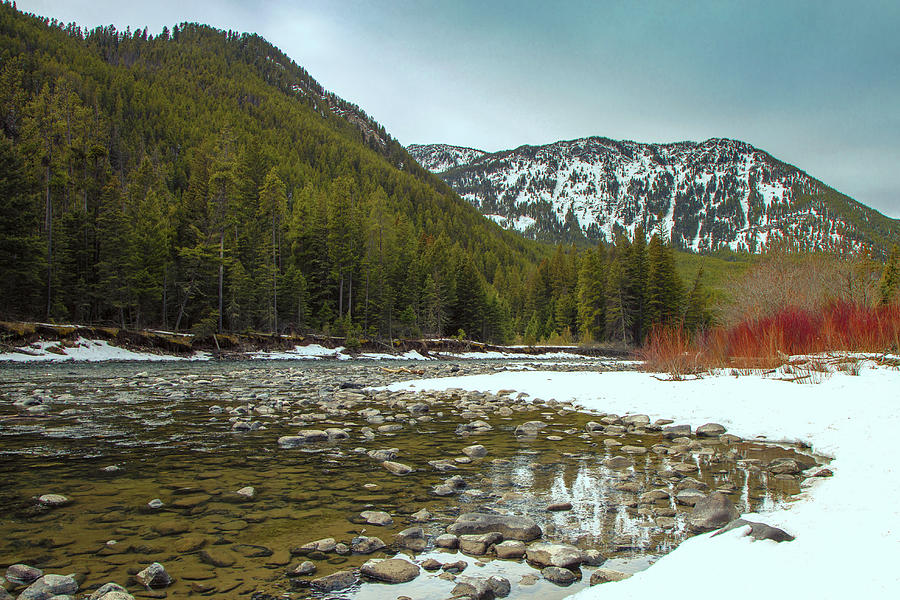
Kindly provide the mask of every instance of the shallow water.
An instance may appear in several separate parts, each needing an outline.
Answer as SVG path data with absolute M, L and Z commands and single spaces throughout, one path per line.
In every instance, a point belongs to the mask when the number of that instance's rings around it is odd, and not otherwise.
M 391 397 L 411 403 L 425 398 L 430 405 L 424 419 L 414 419 L 401 402 L 390 408 L 383 399 L 339 388 L 341 383 L 381 385 L 415 375 L 386 373 L 379 364 L 343 362 L 266 363 L 249 361 L 224 363 L 49 365 L 0 368 L 0 567 L 25 562 L 50 572 L 83 574 L 85 590 L 115 580 L 137 595 L 160 595 L 143 590 L 129 577 L 151 562 L 160 561 L 177 581 L 164 591 L 171 597 L 211 595 L 303 598 L 312 595 L 300 578 L 289 579 L 284 572 L 308 557 L 291 555 L 290 549 L 326 536 L 347 542 L 359 534 L 381 537 L 390 548 L 368 556 L 312 556 L 318 570 L 313 577 L 358 567 L 367 559 L 397 555 L 390 546 L 396 533 L 409 526 L 408 515 L 427 507 L 436 520 L 423 526 L 429 535 L 438 535 L 463 511 L 490 510 L 531 516 L 543 527 L 546 539 L 601 550 L 610 560 L 603 566 L 631 572 L 645 567 L 684 539 L 688 508 L 667 500 L 645 505 L 637 503 L 641 492 L 672 486 L 657 473 L 676 464 L 694 464 L 692 476 L 712 488 L 727 488 L 742 512 L 770 509 L 800 490 L 795 482 L 776 481 L 758 463 L 794 453 L 791 449 L 743 443 L 726 446 L 705 440 L 688 454 L 634 456 L 635 468 L 616 471 L 605 467 L 605 460 L 622 453 L 603 440 L 648 448 L 662 441 L 659 434 L 589 435 L 585 423 L 599 418 L 556 404 L 507 402 L 515 412 L 501 417 L 480 394 Z M 467 556 L 466 575 L 503 574 L 512 581 L 514 598 L 560 598 L 586 585 L 592 568 L 583 567 L 584 579 L 566 589 L 541 580 L 532 585 L 520 585 L 521 575 L 540 573 L 524 563 Z M 424 572 L 416 581 L 396 586 L 370 583 L 326 596 L 365 599 L 448 597 L 453 584 Z M 351 438 L 287 451 L 278 447 L 277 438 L 304 428 L 346 427 Z M 233 432 L 230 413 L 210 414 L 210 406 L 245 407 L 249 404 L 283 408 L 271 415 L 252 415 L 264 428 L 244 433 Z M 460 457 L 462 447 L 483 443 L 489 454 L 446 473 L 435 472 L 427 461 Z M 359 449 L 398 448 L 397 460 L 417 470 L 408 476 L 394 476 Z M 462 494 L 443 498 L 434 495 L 431 488 L 455 473 L 464 476 L 469 487 Z M 385 510 L 395 522 L 387 527 L 367 525 L 357 516 L 364 510 Z M 494 430 L 465 437 L 456 434 L 456 426 L 483 417 Z M 64 494 L 72 503 L 44 511 L 33 498 L 46 493 Z M 515 426 L 535 419 L 549 424 L 535 437 L 515 437 Z M 362 441 L 361 428 L 395 423 L 401 430 Z M 462 364 L 464 373 L 522 367 L 494 362 Z M 44 398 L 49 412 L 37 414 L 13 403 L 31 397 Z M 407 366 L 426 370 L 425 376 L 449 374 L 449 363 L 416 363 Z M 432 556 L 443 562 L 458 560 L 455 554 L 429 548 L 415 560 Z M 370 423 L 357 411 L 378 408 L 385 422 Z M 253 485 L 256 498 L 243 502 L 233 491 Z M 547 512 L 548 503 L 571 501 L 571 511 Z M 667 530 L 658 526 L 656 516 L 672 513 L 675 521 Z M 166 504 L 152 511 L 146 503 L 157 497 Z M 602 368 L 601 363 L 585 362 L 581 368 Z

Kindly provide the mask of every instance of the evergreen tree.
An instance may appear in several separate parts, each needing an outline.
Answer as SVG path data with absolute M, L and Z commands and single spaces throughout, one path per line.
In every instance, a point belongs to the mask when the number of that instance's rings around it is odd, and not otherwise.
M 662 242 L 659 235 L 654 234 L 651 238 L 647 251 L 647 278 L 645 288 L 645 307 L 644 314 L 645 322 L 644 331 L 648 331 L 657 324 L 673 324 L 681 315 L 681 293 L 680 282 L 676 273 L 672 249 Z
M 603 247 L 599 246 L 594 250 L 589 250 L 582 253 L 581 262 L 578 274 L 578 329 L 582 340 L 588 340 L 599 341 L 603 339 L 606 326 L 606 306 L 607 302 L 605 293 L 606 279 L 604 265 Z
M 898 295 L 898 289 L 900 289 L 900 252 L 898 252 L 898 246 L 894 244 L 888 260 L 884 266 L 879 284 L 880 302 L 885 305 L 889 304 L 896 300 Z

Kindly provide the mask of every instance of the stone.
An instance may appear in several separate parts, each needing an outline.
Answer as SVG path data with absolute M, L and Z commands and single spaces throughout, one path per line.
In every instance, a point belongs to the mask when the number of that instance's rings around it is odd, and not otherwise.
M 161 536 L 167 536 L 178 535 L 189 531 L 189 526 L 186 522 L 173 520 L 168 520 L 155 523 L 150 528 Z
M 304 561 L 298 565 L 288 572 L 288 575 L 293 576 L 303 576 L 312 574 L 316 572 L 317 568 L 315 564 L 311 561 Z
M 217 567 L 232 567 L 236 562 L 236 557 L 229 551 L 213 547 L 202 550 L 199 555 L 202 562 Z
M 468 554 L 479 556 L 487 554 L 492 546 L 503 541 L 503 537 L 500 533 L 494 532 L 480 534 L 465 534 L 459 536 L 459 548 L 461 552 Z
M 698 427 L 695 434 L 699 437 L 705 437 L 709 438 L 716 437 L 725 433 L 727 428 L 717 423 L 708 423 Z
M 161 508 L 165 505 L 164 504 L 160 499 L 156 498 L 148 502 L 147 506 L 151 509 L 156 510 Z
M 103 585 L 92 593 L 87 600 L 113 600 L 113 597 L 105 598 L 108 594 L 115 593 L 125 594 L 130 597 L 131 596 L 124 587 L 112 582 Z
M 601 552 L 595 549 L 583 550 L 582 555 L 583 559 L 582 564 L 590 566 L 599 566 L 606 562 L 606 557 L 601 554 Z
M 179 538 L 174 544 L 174 549 L 178 552 L 184 554 L 196 551 L 204 547 L 207 542 L 206 538 L 199 535 L 187 535 Z
M 446 534 L 438 536 L 435 540 L 435 546 L 441 548 L 451 549 L 455 549 L 459 547 L 459 540 L 458 536 L 451 534 Z
M 511 590 L 511 584 L 507 578 L 499 576 L 492 576 L 487 579 L 489 587 L 493 590 L 495 598 L 502 598 L 508 596 Z
M 571 502 L 561 502 L 557 503 L 554 503 L 547 506 L 547 510 L 551 512 L 556 512 L 567 511 L 572 510 L 573 506 Z
M 698 502 L 706 497 L 702 491 L 692 488 L 687 488 L 677 492 L 675 496 L 676 503 L 688 506 L 695 506 Z
M 78 591 L 79 586 L 77 582 L 73 577 L 54 574 L 48 574 L 40 577 L 33 582 L 18 595 L 17 600 L 48 600 L 56 596 L 71 595 Z
M 450 563 L 446 563 L 442 566 L 442 570 L 447 573 L 456 574 L 460 573 L 466 569 L 468 565 L 466 561 L 461 560 Z
M 301 430 L 296 436 L 283 436 L 278 438 L 278 445 L 282 448 L 287 449 L 301 447 L 311 443 L 329 441 L 329 436 L 327 432 L 320 430 Z
M 386 545 L 379 537 L 372 537 L 360 536 L 355 538 L 351 542 L 351 551 L 356 554 L 370 554 L 386 547 Z
M 593 572 L 590 579 L 590 584 L 591 586 L 604 583 L 621 581 L 632 576 L 630 574 L 610 569 L 600 568 Z
M 740 527 L 750 526 L 748 535 L 755 540 L 772 540 L 776 542 L 788 542 L 792 541 L 796 538 L 781 529 L 762 523 L 749 521 L 739 518 L 727 524 L 720 530 L 713 534 L 713 537 Z
M 166 571 L 163 565 L 157 562 L 155 562 L 150 565 L 135 575 L 135 579 L 141 584 L 149 588 L 164 588 L 175 581 Z
M 648 452 L 647 448 L 639 446 L 623 445 L 619 450 L 624 453 L 632 455 L 642 455 Z
M 615 470 L 620 470 L 629 468 L 633 466 L 633 461 L 626 457 L 620 456 L 616 456 L 607 460 L 605 464 L 609 468 Z
M 25 564 L 13 564 L 7 568 L 5 575 L 6 579 L 16 585 L 21 586 L 30 584 L 40 578 L 44 574 L 42 570 Z
M 427 545 L 424 530 L 420 527 L 412 527 L 401 531 L 396 536 L 395 541 L 398 546 L 418 552 L 424 550 Z
M 789 458 L 776 458 L 767 465 L 767 469 L 774 474 L 788 474 L 792 475 L 800 473 L 802 469 L 800 465 L 796 460 Z
M 542 577 L 558 585 L 565 586 L 571 585 L 579 579 L 577 575 L 569 569 L 553 566 L 542 568 L 541 573 Z
M 634 426 L 643 427 L 650 424 L 650 416 L 643 414 L 638 414 L 636 415 L 630 415 L 622 417 L 622 423 L 626 425 L 630 425 Z
M 50 507 L 58 507 L 66 505 L 70 503 L 70 499 L 63 495 L 57 494 L 45 494 L 38 497 L 37 500 L 40 504 Z
M 447 528 L 448 533 L 456 535 L 465 535 L 489 533 L 493 532 L 500 533 L 504 539 L 510 539 L 528 542 L 541 537 L 543 531 L 532 519 L 522 516 L 502 515 L 487 513 L 464 513 L 457 518 L 456 522 Z
M 424 523 L 429 522 L 433 520 L 433 515 L 428 510 L 424 508 L 410 515 L 410 521 L 417 523 Z
M 327 435 L 329 441 L 332 441 L 340 439 L 348 439 L 349 435 L 347 431 L 343 429 L 337 428 L 327 428 L 324 430 Z
M 516 540 L 509 540 L 495 545 L 495 551 L 499 559 L 518 559 L 524 557 L 526 550 L 526 546 L 524 542 Z
M 389 559 L 375 559 L 365 562 L 360 568 L 361 574 L 376 580 L 388 583 L 402 583 L 410 581 L 416 578 L 419 574 L 420 570 L 418 566 L 406 560 L 398 558 L 391 558 Z
M 255 488 L 251 486 L 246 486 L 234 492 L 239 496 L 248 500 L 252 499 L 256 496 Z
M 812 477 L 832 477 L 834 474 L 832 470 L 828 468 L 823 468 L 812 475 Z
M 389 449 L 368 450 L 366 453 L 368 456 L 380 462 L 388 461 L 392 461 L 397 455 L 400 449 L 394 448 Z
M 360 515 L 369 525 L 382 526 L 388 526 L 393 525 L 394 522 L 391 516 L 387 512 L 379 511 L 363 511 Z
M 113 590 L 108 592 L 102 596 L 98 597 L 98 600 L 134 600 L 134 596 L 126 591 Z M 59 596 L 54 598 L 50 600 L 61 600 L 64 598 L 72 598 L 69 596 Z
M 641 494 L 639 498 L 639 502 L 644 504 L 653 503 L 657 501 L 664 500 L 668 500 L 670 496 L 668 491 L 660 489 L 655 489 Z
M 515 432 L 515 436 L 534 436 L 543 428 L 547 427 L 547 424 L 541 421 L 530 421 L 516 427 Z
M 421 563 L 421 567 L 427 571 L 434 571 L 439 569 L 444 565 L 437 560 L 432 558 L 428 558 Z
M 455 598 L 459 597 L 470 598 L 473 600 L 493 600 L 495 594 L 487 579 L 483 578 L 462 576 L 457 578 L 456 585 L 450 594 Z
M 484 446 L 479 444 L 466 447 L 462 449 L 463 454 L 464 454 L 470 458 L 481 458 L 487 455 L 487 450 Z
M 542 542 L 530 545 L 527 549 L 525 557 L 528 562 L 541 567 L 553 566 L 567 568 L 577 568 L 583 561 L 583 555 L 581 550 L 574 546 L 567 544 L 558 544 Z
M 310 586 L 319 591 L 326 592 L 342 590 L 350 587 L 357 583 L 357 578 L 352 571 L 340 571 L 330 575 L 312 580 Z
M 304 555 L 313 552 L 320 552 L 327 553 L 335 550 L 337 544 L 335 538 L 324 538 L 319 540 L 313 541 L 296 548 L 291 549 L 291 554 L 300 554 Z
M 688 529 L 694 532 L 702 532 L 714 530 L 724 526 L 740 516 L 732 501 L 725 494 L 718 492 L 713 493 L 697 502 L 688 520 Z
M 673 439 L 678 437 L 689 436 L 691 435 L 691 425 L 670 425 L 663 428 L 662 432 L 664 437 L 668 439 Z
M 384 468 L 393 474 L 398 475 L 405 475 L 414 471 L 412 467 L 401 463 L 390 461 L 385 461 L 381 463 Z

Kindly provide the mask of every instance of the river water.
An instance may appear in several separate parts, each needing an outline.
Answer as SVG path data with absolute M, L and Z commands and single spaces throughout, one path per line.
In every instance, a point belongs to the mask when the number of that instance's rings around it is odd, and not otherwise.
M 375 392 L 358 389 L 418 377 L 409 373 L 392 373 L 373 361 L 124 363 L 2 366 L 0 375 L 0 567 L 22 562 L 55 574 L 77 573 L 85 591 L 113 580 L 139 597 L 330 598 L 449 598 L 454 582 L 423 571 L 415 581 L 398 585 L 363 582 L 347 590 L 322 594 L 308 587 L 308 580 L 359 566 L 368 559 L 404 554 L 411 560 L 467 561 L 466 576 L 502 575 L 511 581 L 513 598 L 559 599 L 587 585 L 592 567 L 581 568 L 582 581 L 565 588 L 551 583 L 525 562 L 470 556 L 433 548 L 433 539 L 463 512 L 490 511 L 529 516 L 543 526 L 544 539 L 600 550 L 609 560 L 602 566 L 629 572 L 644 569 L 686 537 L 685 524 L 691 509 L 670 499 L 641 503 L 640 494 L 655 489 L 678 490 L 678 479 L 666 476 L 676 464 L 703 489 L 727 491 L 742 512 L 768 510 L 799 492 L 798 482 L 775 478 L 759 466 L 779 456 L 800 456 L 791 448 L 693 439 L 691 445 L 660 454 L 661 434 L 648 430 L 588 432 L 587 424 L 599 418 L 554 401 L 456 392 L 424 394 Z M 370 555 L 300 555 L 298 546 L 327 537 L 348 543 L 357 535 L 379 536 L 389 547 Z M 535 367 L 531 363 L 489 361 L 437 362 L 386 365 L 424 371 L 426 377 Z M 393 546 L 394 535 L 410 526 L 410 515 L 424 508 L 434 515 L 424 526 L 430 541 L 425 551 L 417 554 Z M 302 429 L 346 429 L 348 438 L 291 449 L 280 449 L 277 439 Z M 145 590 L 131 577 L 152 562 L 161 562 L 176 582 L 164 590 Z M 407 476 L 393 475 L 365 451 L 395 448 L 396 460 L 416 470 Z M 657 450 L 629 455 L 634 467 L 611 469 L 606 464 L 624 445 Z M 461 475 L 467 488 L 445 498 L 432 491 L 451 475 Z M 617 369 L 607 361 L 585 360 L 575 366 L 545 363 L 542 369 Z M 369 526 L 358 514 L 369 509 L 390 513 L 393 525 Z M 287 570 L 311 558 L 318 570 L 310 577 L 288 577 Z M 49 493 L 67 496 L 69 505 L 47 509 L 35 497 Z M 490 431 L 462 436 L 456 429 L 478 419 L 490 423 Z M 516 427 L 531 420 L 548 424 L 537 435 L 515 436 Z M 461 449 L 479 443 L 489 451 L 485 457 L 467 461 Z M 448 460 L 457 470 L 437 472 L 428 461 Z M 548 504 L 571 502 L 571 511 L 549 512 Z M 248 485 L 256 490 L 251 500 L 234 493 Z M 163 501 L 160 509 L 147 506 L 154 498 Z M 238 420 L 252 429 L 235 430 Z

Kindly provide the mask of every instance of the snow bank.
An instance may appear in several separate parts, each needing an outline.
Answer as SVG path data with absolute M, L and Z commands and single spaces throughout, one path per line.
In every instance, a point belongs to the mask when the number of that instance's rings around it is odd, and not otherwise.
M 798 537 L 794 542 L 751 541 L 740 529 L 713 538 L 708 534 L 690 538 L 647 570 L 623 582 L 602 584 L 575 594 L 574 599 L 695 598 L 710 594 L 731 598 L 900 598 L 900 572 L 894 564 L 900 550 L 900 474 L 894 464 L 900 423 L 900 370 L 869 366 L 857 376 L 837 372 L 817 384 L 797 384 L 754 376 L 716 376 L 692 381 L 666 382 L 640 372 L 588 373 L 520 372 L 425 380 L 395 384 L 392 389 L 438 389 L 457 388 L 494 392 L 509 388 L 546 399 L 571 400 L 591 411 L 618 413 L 646 413 L 652 418 L 670 418 L 696 426 L 709 422 L 720 422 L 732 433 L 744 437 L 807 442 L 816 452 L 833 457 L 834 477 L 807 485 L 797 501 L 762 515 L 744 515 L 781 528 Z
M 71 347 L 65 347 L 55 341 L 43 341 L 24 347 L 20 348 L 21 352 L 0 353 L 0 361 L 13 362 L 53 362 L 76 361 L 92 362 L 111 361 L 169 361 L 192 360 L 207 360 L 210 356 L 205 353 L 196 353 L 191 356 L 183 356 L 132 351 L 127 349 L 111 345 L 106 340 L 90 340 L 82 338 L 78 338 Z

